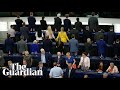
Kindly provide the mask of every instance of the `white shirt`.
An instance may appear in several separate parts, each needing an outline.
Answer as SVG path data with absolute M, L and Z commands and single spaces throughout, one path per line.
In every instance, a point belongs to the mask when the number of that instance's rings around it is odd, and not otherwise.
M 111 69 L 110 65 L 106 71 L 112 73 L 119 73 L 117 66 L 114 66 L 112 70 L 113 71 L 110 71 Z
M 36 40 L 42 40 L 43 34 L 42 32 L 42 37 L 38 37 L 38 32 L 35 33 Z
M 41 61 L 42 63 L 46 63 L 45 55 L 43 54 L 41 54 Z
M 50 71 L 49 75 L 51 76 L 49 77 L 56 78 L 62 78 L 63 72 L 63 71 L 60 67 L 54 66 Z
M 15 30 L 11 28 L 11 29 L 8 30 L 8 34 L 10 34 L 10 37 L 15 37 Z
M 84 58 L 84 61 L 83 61 L 83 57 L 81 57 L 79 65 L 81 66 L 82 64 L 84 62 L 84 66 L 89 68 L 90 66 L 90 61 L 89 57 Z

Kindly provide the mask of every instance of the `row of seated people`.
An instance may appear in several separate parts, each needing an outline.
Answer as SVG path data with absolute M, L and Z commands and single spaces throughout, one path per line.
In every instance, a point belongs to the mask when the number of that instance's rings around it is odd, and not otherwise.
M 60 58 L 63 58 L 58 56 L 58 59 L 57 59 L 53 61 L 53 65 L 50 67 L 47 66 L 49 65 L 47 61 L 45 64 L 45 62 L 41 57 L 41 59 L 38 65 L 35 69 L 40 70 L 44 71 L 43 72 L 43 76 L 37 76 L 37 78 L 50 78 L 48 77 L 53 78 L 76 78 L 76 70 L 80 69 L 81 70 L 84 72 L 89 71 L 90 71 L 90 61 L 89 57 L 88 57 L 86 52 L 83 52 L 82 54 L 82 58 L 81 56 L 80 61 L 78 65 L 76 65 L 75 61 L 76 63 L 76 61 L 74 57 L 70 55 L 69 51 L 66 55 L 65 64 L 66 62 L 66 68 L 62 69 L 62 65 L 61 67 L 62 64 L 60 63 L 62 59 Z M 111 62 L 109 68 L 108 66 L 107 70 L 104 69 L 104 65 L 103 62 L 99 62 L 101 63 L 99 64 L 97 69 L 93 72 L 101 73 L 106 72 L 109 74 L 117 74 L 119 73 L 118 68 L 113 62 Z M 28 55 L 28 50 L 27 52 L 26 50 L 25 55 L 22 61 L 22 65 L 26 65 L 27 69 L 28 68 L 32 67 L 33 58 L 32 60 L 31 56 Z M 13 64 L 11 60 L 10 61 L 9 59 L 8 64 L 7 66 L 2 66 L 2 68 L 5 68 L 12 69 L 12 64 Z M 10 78 L 13 76 L 7 76 Z M 41 51 L 43 52 L 43 48 Z M 60 51 L 58 54 L 60 55 Z M 23 76 L 24 78 L 27 76 Z
M 21 36 L 21 40 L 17 42 L 17 48 L 14 47 L 14 41 L 11 39 L 9 34 L 8 33 L 8 37 L 5 41 L 4 48 L 6 53 L 13 53 L 14 49 L 18 49 L 16 50 L 20 53 L 22 53 L 26 50 L 28 50 L 32 53 L 39 53 L 39 49 L 42 48 L 44 48 L 46 52 L 51 52 L 52 54 L 52 52 L 56 53 L 57 51 L 61 51 L 60 52 L 65 54 L 66 52 L 70 50 L 70 52 L 76 55 L 77 55 L 77 54 L 81 48 L 80 46 L 79 48 L 79 43 L 77 39 L 75 39 L 75 35 L 72 35 L 70 41 L 65 32 L 60 32 L 62 33 L 59 33 L 57 38 L 55 39 L 51 38 L 50 40 L 50 35 L 46 36 L 45 40 L 41 41 L 42 40 L 35 40 L 33 44 L 32 43 L 30 47 L 27 47 L 27 44 L 25 40 L 24 42 L 24 38 L 25 37 Z M 92 43 L 93 44 L 90 38 L 87 38 L 87 41 L 84 45 L 83 43 L 84 49 L 81 50 L 81 52 L 85 51 L 89 53 L 91 55 L 98 55 L 102 57 L 106 57 L 106 52 L 107 46 L 110 46 L 108 45 L 107 45 L 102 36 L 100 36 L 100 38 L 96 41 L 95 45 L 97 46 L 97 53 L 99 54 L 93 53 Z M 120 46 L 119 39 L 117 39 L 115 43 L 114 41 L 113 47 L 112 45 L 110 48 L 112 47 L 113 49 L 114 50 L 110 49 L 112 50 L 112 56 L 110 53 L 109 57 L 113 57 L 113 56 L 117 57 L 119 56 Z M 56 41 L 56 43 L 53 47 L 52 41 L 53 42 Z M 68 44 L 66 48 L 65 46 L 67 42 L 68 42 Z M 51 48 L 54 47 L 53 49 Z M 38 43 L 39 41 L 39 45 Z M 40 44 L 41 43 L 43 44 Z

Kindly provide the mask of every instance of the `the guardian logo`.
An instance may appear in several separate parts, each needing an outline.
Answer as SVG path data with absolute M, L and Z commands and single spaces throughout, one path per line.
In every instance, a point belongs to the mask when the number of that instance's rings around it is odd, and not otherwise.
M 3 71 L 3 75 L 8 76 L 42 76 L 43 75 L 43 71 L 41 70 L 32 70 L 32 68 L 27 68 L 26 65 L 19 65 L 19 63 L 13 63 L 10 67 L 12 68 L 4 68 Z

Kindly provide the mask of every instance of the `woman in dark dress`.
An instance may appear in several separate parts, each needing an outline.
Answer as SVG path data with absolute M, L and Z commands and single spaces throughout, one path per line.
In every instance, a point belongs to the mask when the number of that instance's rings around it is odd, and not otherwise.
M 58 38 L 58 41 L 56 43 L 57 52 L 61 52 L 63 55 L 64 51 L 64 44 L 61 40 L 61 38 Z

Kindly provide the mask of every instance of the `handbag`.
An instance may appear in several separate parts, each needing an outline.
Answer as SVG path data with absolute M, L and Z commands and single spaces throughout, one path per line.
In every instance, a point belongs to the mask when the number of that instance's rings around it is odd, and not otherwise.
M 72 67 L 74 69 L 78 68 L 77 67 L 76 64 L 73 64 Z

